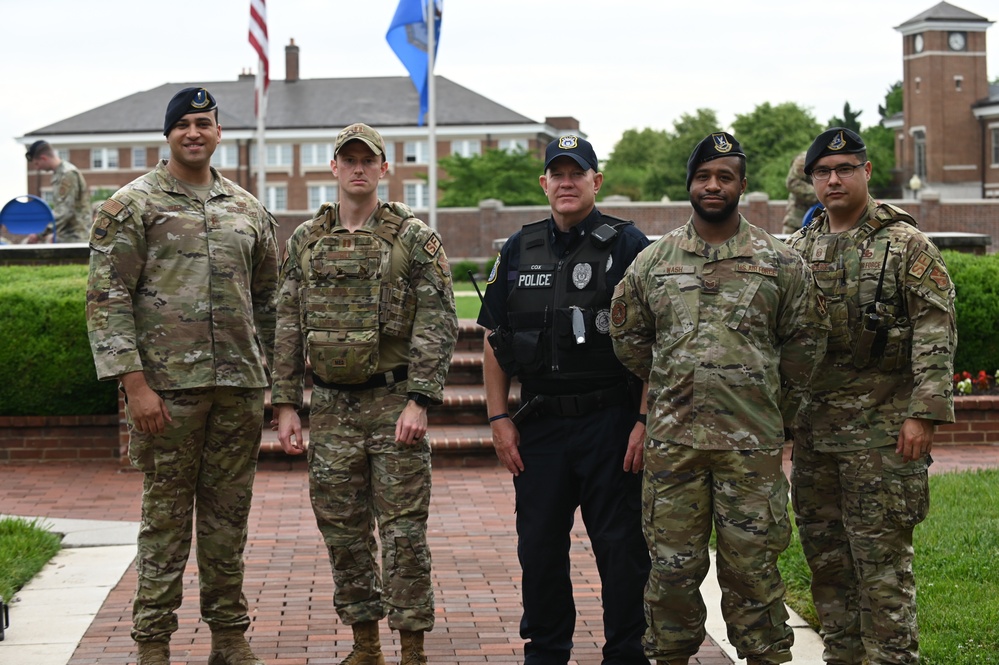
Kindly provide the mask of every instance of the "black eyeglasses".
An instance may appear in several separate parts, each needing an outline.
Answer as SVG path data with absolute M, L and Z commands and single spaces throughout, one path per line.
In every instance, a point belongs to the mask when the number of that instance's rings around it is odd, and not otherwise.
M 839 165 L 832 169 L 825 167 L 819 167 L 812 170 L 811 177 L 815 180 L 824 181 L 829 179 L 834 170 L 837 176 L 840 180 L 851 178 L 854 174 L 856 169 L 866 166 L 866 162 L 857 164 L 845 164 Z

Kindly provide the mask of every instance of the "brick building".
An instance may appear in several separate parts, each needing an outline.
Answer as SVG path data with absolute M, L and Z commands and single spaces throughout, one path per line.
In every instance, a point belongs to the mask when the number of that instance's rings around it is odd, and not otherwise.
M 919 189 L 936 191 L 945 199 L 999 198 L 999 85 L 990 85 L 987 75 L 986 32 L 994 22 L 944 1 L 895 27 L 903 37 L 903 112 L 886 121 L 884 125 L 895 130 L 896 164 L 905 185 L 911 193 L 913 184 Z
M 271 81 L 268 97 L 266 131 L 266 192 L 257 193 L 257 159 L 255 143 L 254 76 L 245 72 L 233 81 L 168 83 L 123 98 L 25 134 L 18 140 L 26 146 L 41 138 L 82 171 L 92 192 L 116 189 L 150 170 L 158 160 L 169 155 L 162 129 L 165 107 L 175 92 L 187 86 L 205 86 L 219 102 L 223 140 L 211 161 L 222 173 L 259 197 L 274 214 L 288 213 L 302 220 L 323 202 L 337 200 L 336 181 L 329 170 L 336 133 L 348 124 L 359 120 L 375 126 L 385 138 L 390 171 L 378 190 L 381 198 L 405 202 L 415 208 L 427 207 L 427 127 L 417 127 L 418 98 L 409 77 L 306 79 L 299 78 L 299 47 L 293 42 L 285 47 L 286 79 Z M 443 77 L 437 75 L 437 155 L 474 155 L 490 148 L 527 151 L 540 155 L 549 141 L 564 133 L 580 131 L 578 121 L 570 117 L 553 117 L 539 123 Z M 50 192 L 50 174 L 28 171 L 28 192 L 45 198 Z

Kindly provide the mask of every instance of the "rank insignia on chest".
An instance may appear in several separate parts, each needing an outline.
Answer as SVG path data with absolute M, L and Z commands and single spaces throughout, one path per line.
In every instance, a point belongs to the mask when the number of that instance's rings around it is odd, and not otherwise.
M 718 279 L 708 278 L 704 278 L 701 290 L 703 294 L 718 294 L 720 291 L 720 282 Z

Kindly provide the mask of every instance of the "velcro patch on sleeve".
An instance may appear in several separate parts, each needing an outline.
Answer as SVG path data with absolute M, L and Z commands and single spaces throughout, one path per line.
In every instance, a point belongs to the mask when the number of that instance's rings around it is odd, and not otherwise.
M 439 238 L 435 235 L 429 238 L 423 247 L 423 250 L 430 256 L 435 256 L 441 247 L 441 242 Z
M 931 256 L 926 251 L 921 251 L 919 255 L 907 273 L 918 280 L 921 280 L 928 269 L 933 266 L 934 262 Z
M 112 216 L 119 214 L 124 209 L 124 205 L 118 201 L 113 199 L 108 199 L 102 204 L 100 210 Z

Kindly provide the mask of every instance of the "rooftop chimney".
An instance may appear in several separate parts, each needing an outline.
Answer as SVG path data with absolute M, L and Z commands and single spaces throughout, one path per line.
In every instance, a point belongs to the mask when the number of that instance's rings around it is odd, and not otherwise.
M 286 56 L 286 82 L 295 82 L 299 80 L 299 47 L 295 45 L 293 37 L 285 48 Z

